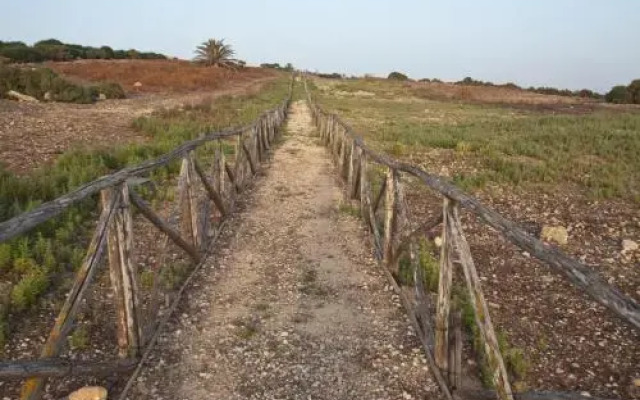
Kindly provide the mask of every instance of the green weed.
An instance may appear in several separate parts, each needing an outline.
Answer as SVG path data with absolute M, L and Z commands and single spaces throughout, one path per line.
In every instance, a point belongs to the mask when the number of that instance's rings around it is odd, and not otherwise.
M 0 221 L 4 221 L 64 194 L 87 182 L 114 171 L 156 157 L 173 149 L 185 141 L 195 138 L 202 133 L 248 123 L 265 111 L 278 105 L 285 97 L 288 91 L 289 79 L 284 77 L 265 86 L 260 93 L 244 96 L 229 96 L 217 99 L 214 107 L 203 105 L 185 111 L 157 112 L 134 121 L 134 127 L 151 138 L 143 144 L 121 144 L 109 149 L 93 150 L 71 150 L 61 155 L 50 165 L 23 175 L 16 175 L 0 166 Z M 3 282 L 9 282 L 14 285 L 11 294 L 12 311 L 23 312 L 35 305 L 39 297 L 51 287 L 60 288 L 66 287 L 64 282 L 52 282 L 59 274 L 76 270 L 81 266 L 84 259 L 89 238 L 94 227 L 99 199 L 95 196 L 68 209 L 57 217 L 40 225 L 30 233 L 0 245 L 0 270 Z M 164 269 L 160 278 L 165 287 L 175 288 L 184 278 L 189 268 L 185 265 L 174 265 Z M 179 160 L 154 171 L 150 178 L 160 186 L 179 173 L 180 164 Z M 214 146 L 218 143 L 200 147 L 196 153 L 206 167 L 212 156 Z M 168 188 L 157 192 L 144 194 L 152 197 L 159 196 L 166 200 L 173 200 L 174 188 Z M 233 159 L 234 144 L 231 139 L 220 143 L 229 160 Z
M 341 201 L 338 206 L 338 209 L 341 214 L 349 215 L 358 218 L 360 215 L 360 208 L 351 204 L 351 203 L 347 202 L 343 202 Z
M 78 325 L 74 330 L 72 334 L 68 337 L 68 341 L 69 345 L 72 350 L 83 350 L 88 348 L 89 342 L 89 336 L 87 327 L 84 325 Z
M 417 262 L 418 267 L 422 269 L 423 283 L 425 289 L 432 292 L 436 292 L 438 288 L 439 274 L 439 261 L 434 255 L 435 251 L 434 244 L 423 238 L 419 241 L 416 255 L 418 259 Z M 398 278 L 400 283 L 404 285 L 414 285 L 414 272 L 409 256 L 405 255 L 399 259 L 399 267 Z
M 49 287 L 49 280 L 47 274 L 41 270 L 32 271 L 23 276 L 12 289 L 11 294 L 11 301 L 12 309 L 18 312 L 26 310 L 35 304 L 40 294 L 41 294 Z
M 582 115 L 541 113 L 536 111 L 516 110 L 496 105 L 472 104 L 450 101 L 438 101 L 416 98 L 405 84 L 393 81 L 360 79 L 343 81 L 335 87 L 342 91 L 364 90 L 375 93 L 375 97 L 331 96 L 331 90 L 315 90 L 316 97 L 325 108 L 338 111 L 373 147 L 398 157 L 427 152 L 431 149 L 453 150 L 457 156 L 482 167 L 471 173 L 454 171 L 465 188 L 472 189 L 484 187 L 488 183 L 513 186 L 554 188 L 558 185 L 570 184 L 581 189 L 586 195 L 596 198 L 621 198 L 640 202 L 640 120 L 640 112 L 624 112 L 598 111 Z

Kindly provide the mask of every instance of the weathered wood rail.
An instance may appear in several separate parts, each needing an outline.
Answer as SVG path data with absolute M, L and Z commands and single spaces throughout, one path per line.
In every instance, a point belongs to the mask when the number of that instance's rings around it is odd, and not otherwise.
M 176 300 L 173 307 L 158 320 L 156 314 L 146 327 L 142 318 L 138 270 L 134 258 L 134 209 L 161 232 L 165 238 L 184 251 L 196 265 L 201 263 L 213 241 L 218 235 L 226 217 L 234 209 L 238 195 L 244 190 L 250 178 L 257 173 L 269 150 L 278 136 L 286 118 L 293 88 L 292 78 L 287 97 L 275 108 L 265 112 L 249 125 L 204 134 L 198 138 L 184 143 L 165 155 L 116 172 L 88 183 L 69 193 L 0 224 L 0 243 L 16 237 L 61 213 L 66 209 L 92 196 L 100 195 L 102 210 L 83 263 L 76 276 L 71 290 L 55 321 L 38 360 L 16 360 L 0 362 L 0 379 L 27 379 L 22 388 L 21 399 L 32 400 L 41 398 L 47 378 L 75 375 L 100 375 L 131 371 L 136 368 L 142 355 L 148 353 L 156 338 L 158 329 L 175 308 Z M 96 362 L 72 362 L 58 357 L 68 336 L 75 325 L 75 318 L 106 254 L 108 263 L 109 277 L 115 300 L 118 359 Z M 130 179 L 147 176 L 150 172 L 177 160 L 182 160 L 178 181 L 179 215 L 179 226 L 175 227 L 171 220 L 161 217 L 136 191 Z M 211 172 L 207 173 L 196 157 L 196 150 L 208 143 L 218 143 L 213 154 L 207 154 L 213 158 Z M 236 138 L 234 162 L 226 160 L 222 142 Z M 212 213 L 211 203 L 220 217 L 218 226 L 209 226 Z
M 496 230 L 518 247 L 565 275 L 570 282 L 634 327 L 640 329 L 640 304 L 604 281 L 595 271 L 557 249 L 546 244 L 529 234 L 520 226 L 497 213 L 444 179 L 410 164 L 404 163 L 374 151 L 337 114 L 325 112 L 313 99 L 305 79 L 304 84 L 308 103 L 322 142 L 330 150 L 340 175 L 345 181 L 347 202 L 358 201 L 361 217 L 371 232 L 375 251 L 391 283 L 401 298 L 422 343 L 433 375 L 447 398 L 496 398 L 504 400 L 519 399 L 584 399 L 580 393 L 547 391 L 518 393 L 513 392 L 469 245 L 466 240 L 459 210 L 463 208 L 479 217 L 482 222 Z M 462 375 L 460 317 L 459 311 L 452 312 L 452 286 L 457 266 L 461 272 L 474 313 L 478 333 L 496 391 L 467 392 L 461 387 Z M 415 179 L 443 197 L 442 214 L 407 234 L 403 232 L 408 220 L 403 191 L 403 174 Z M 430 296 L 423 284 L 423 272 L 416 261 L 417 257 L 415 250 L 419 238 L 439 225 L 442 226 L 438 284 L 436 304 L 432 306 Z M 408 255 L 413 269 L 413 287 L 408 291 L 402 288 L 395 277 L 399 271 L 399 261 L 402 255 Z M 382 181 L 378 194 L 373 195 L 369 172 L 373 163 L 386 171 L 386 178 Z M 382 207 L 383 217 L 377 217 Z

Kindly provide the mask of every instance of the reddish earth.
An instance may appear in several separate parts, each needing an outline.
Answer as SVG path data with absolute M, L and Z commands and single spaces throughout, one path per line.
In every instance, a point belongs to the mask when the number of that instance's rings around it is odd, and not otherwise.
M 210 68 L 196 67 L 184 62 L 94 62 L 54 63 L 54 69 L 90 79 L 114 78 L 123 84 L 140 79 L 146 82 L 142 75 L 149 73 L 151 84 L 141 86 L 146 93 L 132 94 L 127 99 L 102 101 L 92 105 L 57 103 L 20 103 L 8 100 L 0 100 L 0 163 L 11 172 L 23 173 L 49 162 L 68 149 L 89 147 L 96 148 L 111 146 L 115 143 L 136 142 L 146 139 L 131 127 L 131 122 L 137 117 L 148 114 L 157 109 L 177 107 L 186 104 L 192 104 L 230 94 L 242 94 L 258 91 L 263 84 L 277 77 L 273 72 L 257 69 L 248 69 L 234 73 Z M 181 92 L 176 88 L 180 81 L 168 79 L 162 86 L 154 81 L 177 74 L 181 69 L 185 70 L 184 79 L 191 77 L 193 84 L 185 86 Z M 209 83 L 198 87 L 194 69 L 211 75 Z M 127 68 L 133 68 L 136 72 L 125 78 Z M 112 64 L 124 69 L 109 69 Z M 197 87 L 198 91 L 186 92 Z M 166 71 L 161 75 L 157 70 Z
M 182 93 L 196 91 L 208 91 L 224 88 L 229 82 L 240 83 L 276 76 L 273 70 L 257 68 L 245 68 L 236 71 L 220 68 L 207 67 L 180 60 L 81 60 L 73 62 L 55 62 L 47 63 L 46 66 L 69 78 L 87 82 L 106 81 L 119 83 L 127 92 L 139 93 Z M 133 87 L 138 81 L 142 86 Z

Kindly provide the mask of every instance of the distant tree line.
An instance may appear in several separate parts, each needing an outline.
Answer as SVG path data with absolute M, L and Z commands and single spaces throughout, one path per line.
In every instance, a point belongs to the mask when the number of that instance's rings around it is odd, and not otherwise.
M 126 50 L 115 50 L 108 46 L 95 47 L 72 44 L 67 44 L 55 39 L 48 39 L 37 42 L 32 46 L 28 46 L 24 42 L 16 41 L 6 42 L 0 41 L 0 59 L 4 58 L 6 62 L 21 63 L 51 61 L 69 61 L 79 59 L 166 59 L 166 55 L 150 52 L 141 52 L 134 49 Z
M 264 63 L 259 65 L 262 68 L 266 68 L 283 70 L 285 71 L 292 72 L 294 69 L 293 65 L 290 63 L 285 64 L 287 65 L 282 66 L 278 63 Z
M 549 95 L 566 96 L 570 96 L 595 99 L 599 100 L 603 100 L 603 95 L 594 91 L 587 89 L 572 91 L 568 89 L 561 89 L 550 87 L 533 87 L 523 88 L 511 82 L 504 84 L 497 84 L 487 81 L 476 80 L 470 77 L 465 77 L 464 79 L 455 83 L 456 85 L 475 86 L 487 86 L 502 87 L 512 89 L 518 89 L 540 94 Z

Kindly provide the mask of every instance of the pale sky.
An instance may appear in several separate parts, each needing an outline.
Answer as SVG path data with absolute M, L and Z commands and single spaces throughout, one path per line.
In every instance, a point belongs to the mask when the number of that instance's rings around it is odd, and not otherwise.
M 40 39 L 51 38 L 80 44 L 159 52 L 183 58 L 191 58 L 196 45 L 208 38 L 225 38 L 236 50 L 238 57 L 252 64 L 266 62 L 293 63 L 297 68 L 351 74 L 375 73 L 385 75 L 395 69 L 415 78 L 436 77 L 445 80 L 460 80 L 466 76 L 501 83 L 512 81 L 523 86 L 551 86 L 574 89 L 591 88 L 602 92 L 617 84 L 626 84 L 640 76 L 640 0 L 439 0 L 327 0 L 321 1 L 299 0 L 250 1 L 246 0 L 209 1 L 203 0 L 112 0 L 106 1 L 76 0 L 0 0 L 0 40 L 21 40 L 30 44 Z

